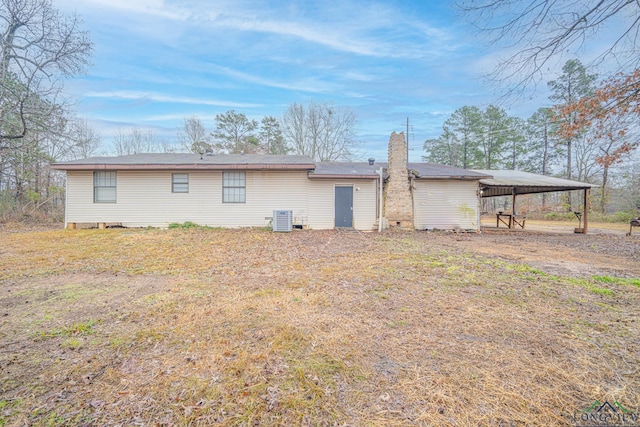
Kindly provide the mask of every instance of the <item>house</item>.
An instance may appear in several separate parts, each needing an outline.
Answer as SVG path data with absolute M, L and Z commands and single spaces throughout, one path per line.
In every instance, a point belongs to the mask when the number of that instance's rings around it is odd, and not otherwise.
M 383 203 L 383 226 L 425 228 L 479 230 L 479 180 L 490 175 L 445 166 L 426 163 L 407 163 L 407 149 L 403 134 L 392 133 L 389 145 L 389 163 L 376 163 L 372 158 L 368 163 L 314 162 L 310 157 L 295 155 L 253 155 L 141 154 L 113 157 L 100 157 L 56 163 L 51 168 L 67 172 L 65 226 L 72 228 L 78 223 L 117 224 L 128 227 L 166 227 L 171 223 L 191 222 L 216 227 L 261 227 L 270 225 L 274 210 L 292 210 L 294 225 L 314 229 L 341 227 L 370 230 L 379 228 L 381 196 Z

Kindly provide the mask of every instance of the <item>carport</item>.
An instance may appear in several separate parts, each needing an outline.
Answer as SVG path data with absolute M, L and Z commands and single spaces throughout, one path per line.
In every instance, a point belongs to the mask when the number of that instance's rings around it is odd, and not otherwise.
M 561 192 L 577 190 L 584 190 L 583 227 L 582 232 L 587 235 L 588 227 L 588 211 L 590 190 L 594 185 L 587 183 L 542 175 L 519 171 L 509 170 L 475 170 L 477 172 L 493 176 L 493 178 L 480 180 L 481 194 L 483 198 L 489 197 L 508 196 L 512 196 L 513 213 L 517 213 L 516 204 L 517 195 L 552 192 Z

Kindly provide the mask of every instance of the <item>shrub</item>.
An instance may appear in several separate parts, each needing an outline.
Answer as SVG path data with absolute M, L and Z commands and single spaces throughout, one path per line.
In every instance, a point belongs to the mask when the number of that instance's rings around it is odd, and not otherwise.
M 546 214 L 545 213 L 544 218 L 545 220 L 556 221 L 572 221 L 577 220 L 577 218 L 573 212 L 550 212 Z
M 196 229 L 194 228 L 210 229 L 211 227 L 199 225 L 199 224 L 190 221 L 186 221 L 182 224 L 178 223 L 170 223 L 168 226 L 169 229 Z

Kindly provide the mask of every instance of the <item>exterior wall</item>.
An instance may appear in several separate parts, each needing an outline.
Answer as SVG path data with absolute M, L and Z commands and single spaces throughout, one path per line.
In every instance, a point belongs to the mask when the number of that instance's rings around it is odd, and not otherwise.
M 124 226 L 138 227 L 143 226 L 165 227 L 174 222 L 190 221 L 202 225 L 226 227 L 267 226 L 274 210 L 293 210 L 295 222 L 305 221 L 308 216 L 307 207 L 308 181 L 306 171 L 246 171 L 246 203 L 222 203 L 222 171 L 117 171 L 117 203 L 93 203 L 93 171 L 67 171 L 67 200 L 66 221 L 74 223 L 96 222 L 120 223 Z M 171 177 L 171 173 L 189 173 L 189 193 L 171 193 Z
M 388 179 L 385 190 L 384 215 L 389 225 L 394 226 L 409 227 L 413 227 L 413 205 L 407 166 L 408 156 L 406 143 L 404 133 L 398 133 L 393 132 L 390 137 L 389 146 Z
M 332 229 L 335 225 L 335 195 L 334 190 L 335 186 L 354 186 L 353 213 L 353 228 L 360 230 L 370 230 L 374 229 L 377 218 L 377 180 L 371 179 L 338 180 L 330 179 L 314 179 L 309 181 L 309 201 L 308 205 L 309 217 L 309 227 L 313 229 Z
M 479 215 L 478 182 L 462 180 L 414 180 L 414 207 L 415 228 L 422 230 L 435 228 L 449 230 L 455 229 L 480 231 Z

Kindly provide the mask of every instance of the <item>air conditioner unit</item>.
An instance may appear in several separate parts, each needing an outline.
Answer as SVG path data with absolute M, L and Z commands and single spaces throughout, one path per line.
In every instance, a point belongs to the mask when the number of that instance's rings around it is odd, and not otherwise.
M 292 232 L 292 226 L 293 212 L 290 210 L 274 210 L 273 213 L 272 230 L 275 232 Z

